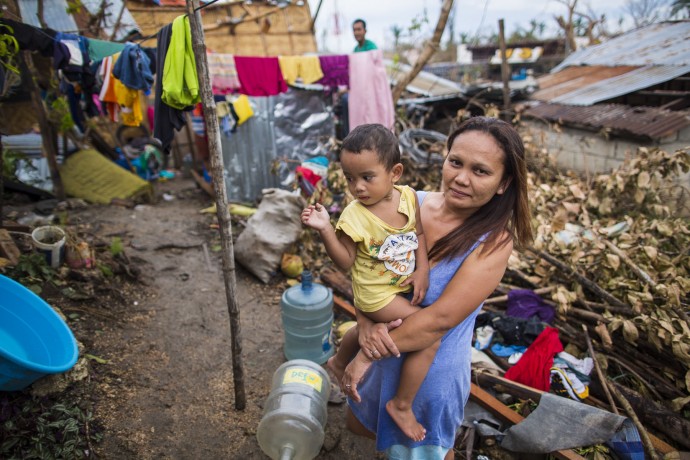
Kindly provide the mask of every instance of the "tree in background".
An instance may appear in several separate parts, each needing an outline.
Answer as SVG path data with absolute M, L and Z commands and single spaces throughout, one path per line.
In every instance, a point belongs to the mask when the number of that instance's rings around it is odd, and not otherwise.
M 626 0 L 623 9 L 632 20 L 636 28 L 643 27 L 659 21 L 663 17 L 665 8 L 664 8 L 668 2 L 667 0 Z M 687 0 L 675 0 L 678 1 L 685 1 L 687 4 Z
M 672 0 L 670 7 L 670 18 L 679 19 L 685 19 L 690 18 L 690 0 Z

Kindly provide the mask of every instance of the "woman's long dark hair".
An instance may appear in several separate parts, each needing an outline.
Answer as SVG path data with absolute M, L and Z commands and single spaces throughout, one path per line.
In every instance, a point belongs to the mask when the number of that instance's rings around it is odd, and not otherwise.
M 439 260 L 467 252 L 483 235 L 487 235 L 483 250 L 493 251 L 512 241 L 518 247 L 523 247 L 532 241 L 531 219 L 527 193 L 527 172 L 524 145 L 520 136 L 511 125 L 498 119 L 486 117 L 474 117 L 464 122 L 448 136 L 447 147 L 449 152 L 457 137 L 465 132 L 476 131 L 486 133 L 493 138 L 504 153 L 504 175 L 501 181 L 509 183 L 503 194 L 495 194 L 491 200 L 473 214 L 459 227 L 437 241 L 429 252 L 429 260 Z

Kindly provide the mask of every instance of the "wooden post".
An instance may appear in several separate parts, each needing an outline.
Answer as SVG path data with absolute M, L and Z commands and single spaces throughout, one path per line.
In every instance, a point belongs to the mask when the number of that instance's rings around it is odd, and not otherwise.
M 0 134 L 0 229 L 4 228 L 3 227 L 3 215 L 4 193 L 4 149 L 2 145 L 2 141 L 1 140 L 2 136 Z
M 30 51 L 23 51 L 17 55 L 21 73 L 26 73 L 32 102 L 38 118 L 44 152 L 47 158 L 53 184 L 53 193 L 59 200 L 64 200 L 65 196 L 57 162 L 57 134 L 54 128 L 48 119 L 45 107 L 37 86 L 34 80 L 35 71 Z
M 504 19 L 499 19 L 499 44 L 501 52 L 501 72 L 503 84 L 503 110 L 506 111 L 510 108 L 510 90 L 509 86 L 510 74 L 507 59 L 506 47 L 504 29 Z
M 217 213 L 220 230 L 222 252 L 223 272 L 230 321 L 233 379 L 235 394 L 235 408 L 242 411 L 246 406 L 246 396 L 244 382 L 244 372 L 241 353 L 242 349 L 240 326 L 240 313 L 236 296 L 236 274 L 230 215 L 228 210 L 226 186 L 224 178 L 220 134 L 216 112 L 216 107 L 211 88 L 203 29 L 200 15 L 198 11 L 199 0 L 186 0 L 187 11 L 190 24 L 193 48 L 195 57 L 209 148 L 209 152 Z

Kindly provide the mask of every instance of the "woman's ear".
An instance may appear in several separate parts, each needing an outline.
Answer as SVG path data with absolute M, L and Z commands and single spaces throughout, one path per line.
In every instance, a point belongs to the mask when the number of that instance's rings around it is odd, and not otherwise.
M 402 163 L 398 163 L 393 166 L 391 170 L 392 178 L 393 182 L 397 182 L 401 177 L 404 169 Z
M 512 181 L 512 177 L 508 178 L 501 182 L 501 183 L 498 188 L 496 193 L 500 195 L 502 195 L 507 189 Z

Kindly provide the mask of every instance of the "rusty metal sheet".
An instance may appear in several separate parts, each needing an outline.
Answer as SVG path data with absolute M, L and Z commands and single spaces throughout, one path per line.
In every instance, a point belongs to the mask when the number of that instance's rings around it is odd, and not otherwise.
M 527 108 L 523 114 L 526 118 L 533 118 L 566 124 L 593 130 L 609 129 L 616 133 L 626 133 L 634 136 L 655 139 L 660 139 L 673 134 L 690 125 L 690 112 L 684 111 L 670 111 L 647 107 L 633 107 L 617 104 L 608 104 L 589 106 L 573 106 L 549 103 L 543 103 Z

